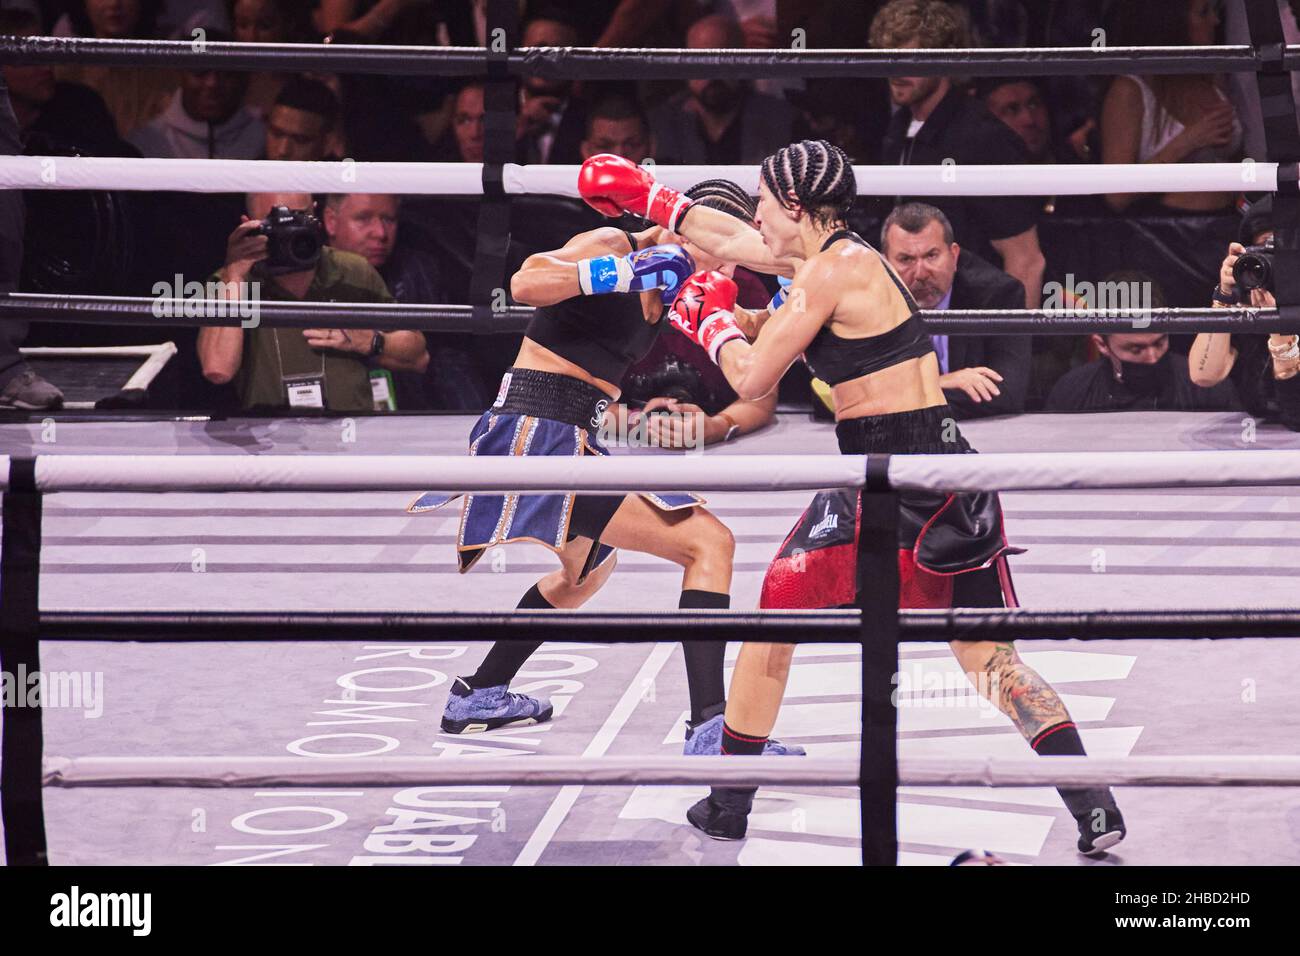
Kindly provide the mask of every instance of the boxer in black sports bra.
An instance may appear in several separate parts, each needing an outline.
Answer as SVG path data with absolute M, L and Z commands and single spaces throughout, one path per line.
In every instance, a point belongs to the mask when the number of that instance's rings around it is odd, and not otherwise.
M 736 308 L 726 277 L 698 273 L 687 281 L 669 316 L 676 326 L 706 346 L 741 399 L 757 399 L 774 389 L 789 366 L 802 355 L 815 374 L 831 384 L 842 453 L 944 454 L 973 452 L 956 425 L 939 384 L 939 365 L 913 298 L 880 254 L 844 225 L 857 191 L 853 169 L 843 151 L 824 141 L 804 141 L 781 150 L 763 162 L 756 230 L 680 200 L 661 186 L 650 192 L 652 208 L 670 208 L 677 232 L 698 247 L 757 271 L 794 276 L 782 302 L 760 313 Z M 901 493 L 899 544 L 902 607 L 1014 606 L 1001 513 L 996 494 Z M 819 495 L 787 540 L 764 580 L 763 607 L 820 607 L 853 605 L 855 569 L 844 553 L 855 554 L 857 493 Z M 1007 715 L 1039 754 L 1084 754 L 1077 728 L 1056 692 L 1020 658 L 1011 642 L 952 642 L 951 648 L 975 686 Z M 794 647 L 754 642 L 742 646 L 724 716 L 723 753 L 759 753 L 775 723 Z M 1098 854 L 1121 840 L 1127 831 L 1109 789 L 1059 790 L 1079 826 L 1079 851 Z M 754 789 L 716 788 L 687 813 L 691 823 L 716 839 L 737 839 L 745 835 Z M 836 549 L 812 545 L 812 527 L 854 529 Z M 842 512 L 843 521 L 826 521 L 832 507 Z

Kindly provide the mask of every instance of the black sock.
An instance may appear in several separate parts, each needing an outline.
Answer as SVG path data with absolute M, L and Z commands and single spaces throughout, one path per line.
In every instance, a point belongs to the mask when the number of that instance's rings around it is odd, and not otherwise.
M 493 644 L 475 674 L 463 680 L 472 688 L 478 689 L 509 684 L 526 661 L 542 645 L 542 641 L 501 641 Z M 518 609 L 555 609 L 542 595 L 538 586 L 534 585 L 523 597 L 517 605 Z
M 721 744 L 721 752 L 725 755 L 761 755 L 768 738 L 755 736 L 738 732 L 724 722 Z
M 686 641 L 683 645 L 691 713 L 690 721 L 694 726 L 725 711 L 724 662 L 726 642 L 712 642 Z M 681 592 L 678 608 L 703 609 L 729 609 L 729 594 L 695 589 L 686 589 Z
M 1048 727 L 1038 733 L 1030 743 L 1032 748 L 1041 755 L 1087 755 L 1075 724 L 1068 720 Z
M 1105 821 L 1119 819 L 1118 810 L 1109 788 L 1069 789 L 1057 787 L 1058 792 L 1072 815 L 1078 820 L 1085 819 L 1102 823 L 1104 829 L 1108 828 Z M 1044 729 L 1031 742 L 1031 746 L 1039 755 L 1068 755 L 1085 756 L 1086 752 L 1075 724 L 1067 721 L 1056 724 Z

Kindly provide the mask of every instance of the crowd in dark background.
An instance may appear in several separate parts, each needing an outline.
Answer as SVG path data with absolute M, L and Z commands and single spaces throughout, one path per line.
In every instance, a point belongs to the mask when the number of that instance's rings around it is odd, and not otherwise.
M 861 164 L 1045 164 L 1224 162 L 1267 158 L 1253 75 L 1238 76 L 820 79 L 569 82 L 530 77 L 519 83 L 515 162 L 573 165 L 600 151 L 663 164 L 753 164 L 793 139 L 825 137 Z M 295 160 L 482 162 L 485 100 L 482 83 L 434 78 L 170 70 L 72 65 L 2 67 L 27 154 Z M 996 198 L 877 196 L 862 178 L 851 225 L 883 250 L 926 308 L 1036 308 L 1050 283 L 1124 282 L 1147 291 L 1152 305 L 1208 306 L 1230 241 L 1253 242 L 1272 231 L 1259 206 L 1252 233 L 1242 216 L 1260 192 Z M 979 0 L 945 4 L 931 0 L 521 0 L 521 45 L 777 49 L 797 42 L 808 48 L 1179 45 L 1247 42 L 1242 5 L 1211 0 Z M 1225 338 L 1222 374 L 1209 374 L 1186 359 L 1219 343 L 1137 331 L 1109 336 L 935 337 L 950 401 L 962 417 L 1047 410 L 1202 408 L 1277 415 L 1275 372 L 1264 336 Z M 199 193 L 81 193 L 44 191 L 28 193 L 21 289 L 41 292 L 148 295 L 158 281 L 206 278 L 229 266 L 240 218 L 269 198 Z M 200 28 L 209 40 L 485 45 L 485 1 L 474 0 L 0 0 L 0 34 L 189 39 Z M 467 303 L 474 259 L 478 197 L 358 195 L 278 198 L 321 217 L 332 248 L 364 258 L 383 280 L 369 301 Z M 391 371 L 399 409 L 481 409 L 515 348 L 501 336 L 430 334 L 384 366 Z M 34 325 L 24 344 L 118 344 L 174 340 L 181 349 L 155 400 L 183 409 L 229 409 L 258 404 L 224 356 L 219 370 L 195 330 Z M 593 210 L 554 196 L 512 198 L 510 266 L 601 222 Z M 735 399 L 688 348 L 651 355 L 625 382 L 638 402 L 675 389 L 713 414 Z M 783 385 L 783 398 L 807 399 L 808 375 L 796 367 Z M 355 359 L 376 364 L 368 335 L 347 337 Z M 370 287 L 357 271 L 340 270 L 337 288 Z M 1295 43 L 1297 0 L 1279 2 Z M 0 376 L 0 404 L 13 404 L 13 391 Z

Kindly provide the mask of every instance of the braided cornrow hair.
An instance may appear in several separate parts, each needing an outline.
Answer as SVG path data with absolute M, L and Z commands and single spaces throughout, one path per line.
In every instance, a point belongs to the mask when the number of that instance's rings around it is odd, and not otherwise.
M 696 203 L 725 212 L 751 225 L 757 216 L 756 202 L 744 189 L 735 182 L 725 179 L 711 179 L 696 184 L 686 191 L 685 195 Z
M 797 203 L 810 214 L 818 225 L 825 225 L 845 219 L 857 196 L 854 172 L 850 159 L 840 148 L 824 140 L 804 140 L 781 149 L 764 160 L 761 169 L 762 180 L 784 208 L 791 208 L 789 193 L 793 191 Z

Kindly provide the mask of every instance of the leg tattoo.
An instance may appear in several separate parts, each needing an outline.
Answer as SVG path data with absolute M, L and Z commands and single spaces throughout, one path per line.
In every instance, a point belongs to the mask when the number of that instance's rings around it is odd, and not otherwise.
M 1019 659 L 1012 644 L 999 642 L 983 669 L 990 682 L 990 692 L 997 695 L 995 702 L 1003 712 L 1010 717 L 1027 740 L 1033 740 L 1043 729 L 1071 718 L 1058 694 L 1039 674 Z

